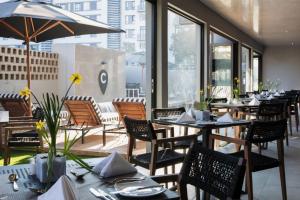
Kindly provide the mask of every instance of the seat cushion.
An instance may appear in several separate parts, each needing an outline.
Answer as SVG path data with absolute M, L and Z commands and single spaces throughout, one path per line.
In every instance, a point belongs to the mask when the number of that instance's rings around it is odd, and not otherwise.
M 184 161 L 185 155 L 174 151 L 170 149 L 164 149 L 166 150 L 162 150 L 158 151 L 156 166 L 158 168 L 159 168 L 172 165 L 172 164 L 176 164 Z M 151 153 L 147 153 L 138 155 L 132 157 L 132 162 L 138 165 L 148 169 L 151 161 Z
M 253 165 L 253 171 L 259 171 L 276 167 L 280 166 L 279 165 L 279 161 L 277 159 L 266 156 L 253 152 L 251 152 L 251 156 Z M 244 157 L 244 151 L 240 151 L 238 152 L 230 154 L 234 156 L 237 157 Z

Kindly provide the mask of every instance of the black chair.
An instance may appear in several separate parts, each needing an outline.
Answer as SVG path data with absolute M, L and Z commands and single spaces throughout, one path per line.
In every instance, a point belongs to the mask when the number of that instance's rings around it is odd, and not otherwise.
M 173 142 L 180 141 L 188 140 L 192 141 L 197 139 L 197 135 L 191 135 L 178 137 L 174 137 L 158 139 L 155 132 L 151 122 L 146 120 L 138 120 L 130 118 L 125 116 L 124 121 L 127 132 L 129 136 L 128 153 L 128 160 L 132 163 L 150 170 L 150 175 L 155 175 L 156 169 L 161 168 L 165 168 L 165 173 L 167 173 L 167 168 L 165 167 L 171 166 L 183 162 L 184 158 L 185 158 L 185 154 L 181 154 L 170 148 L 168 148 L 168 144 Z M 133 155 L 134 140 L 140 140 L 151 143 L 151 153 L 145 153 L 137 155 Z M 166 132 L 164 128 L 163 130 Z
M 285 174 L 284 157 L 284 148 L 283 141 L 285 134 L 287 123 L 286 119 L 276 121 L 253 121 L 252 125 L 249 128 L 245 139 L 231 138 L 218 135 L 210 135 L 210 145 L 213 146 L 213 140 L 223 140 L 229 142 L 238 144 L 244 146 L 244 150 L 231 154 L 233 156 L 240 158 L 244 158 L 247 160 L 246 169 L 246 179 L 248 194 L 248 199 L 253 200 L 253 188 L 252 173 L 255 172 L 277 167 L 279 167 L 280 176 L 282 193 L 282 198 L 285 200 L 287 199 L 286 184 Z M 252 145 L 253 144 L 270 142 L 275 140 L 277 143 L 277 158 L 275 158 L 259 154 L 251 151 Z
M 180 115 L 186 111 L 184 107 L 180 107 L 176 108 L 156 108 L 152 110 L 153 116 L 154 119 L 158 119 L 161 117 L 165 117 L 176 116 Z M 184 151 L 188 148 L 190 147 L 190 140 L 185 140 L 187 141 L 182 141 L 174 142 L 174 144 L 172 144 L 172 148 L 176 150 L 179 149 L 183 149 Z M 184 136 L 188 135 L 188 127 L 184 127 Z M 172 137 L 174 137 L 174 127 L 171 128 L 170 135 Z M 202 144 L 202 141 L 197 141 L 201 144 Z
M 206 197 L 212 195 L 217 198 L 222 200 L 233 199 L 240 199 L 241 192 L 245 171 L 245 160 L 242 158 L 238 158 L 205 148 L 200 145 L 196 143 L 191 147 L 188 153 L 181 169 L 180 173 L 178 177 L 178 187 L 180 195 L 181 200 L 188 200 L 187 189 L 188 184 L 195 186 L 196 190 L 196 199 L 199 199 L 200 194 L 198 190 L 202 190 L 207 193 Z M 159 183 L 170 182 L 177 179 L 175 175 L 171 175 L 165 176 L 163 175 L 161 176 L 151 177 Z

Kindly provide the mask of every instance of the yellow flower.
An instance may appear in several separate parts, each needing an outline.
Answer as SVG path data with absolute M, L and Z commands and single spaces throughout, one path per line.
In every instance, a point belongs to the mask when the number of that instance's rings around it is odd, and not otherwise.
M 238 78 L 236 81 L 237 84 L 241 82 L 240 81 Z
M 238 79 L 238 77 L 235 77 L 234 80 L 237 81 Z
M 80 84 L 81 80 L 82 82 L 82 77 L 79 73 L 75 73 L 71 75 L 70 80 L 76 84 Z
M 21 90 L 19 94 L 22 96 L 28 97 L 29 95 L 30 97 L 31 92 L 29 88 L 27 87 L 26 87 L 22 90 Z
M 45 122 L 44 122 L 40 120 L 40 121 L 35 123 L 36 129 L 39 130 L 40 130 L 44 129 L 45 125 Z

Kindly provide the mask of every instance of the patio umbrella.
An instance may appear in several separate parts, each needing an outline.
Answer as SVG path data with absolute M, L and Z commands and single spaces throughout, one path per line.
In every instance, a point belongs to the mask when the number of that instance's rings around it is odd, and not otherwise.
M 68 11 L 64 10 L 61 8 L 51 4 L 43 2 L 33 2 L 25 0 L 18 0 L 14 1 L 11 1 L 0 3 L 0 37 L 19 39 L 25 41 L 27 52 L 27 85 L 29 89 L 31 85 L 31 76 L 29 52 L 29 42 L 40 42 L 57 38 L 80 35 L 89 34 L 112 33 L 124 32 L 120 29 L 114 28 L 105 24 L 101 23 Z M 29 101 L 31 104 L 31 97 Z

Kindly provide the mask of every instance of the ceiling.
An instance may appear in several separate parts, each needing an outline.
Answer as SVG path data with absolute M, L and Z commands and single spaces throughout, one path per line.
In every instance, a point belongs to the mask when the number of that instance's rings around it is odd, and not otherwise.
M 199 0 L 228 20 L 234 24 L 239 28 L 260 42 L 267 46 L 300 46 L 300 0 Z

